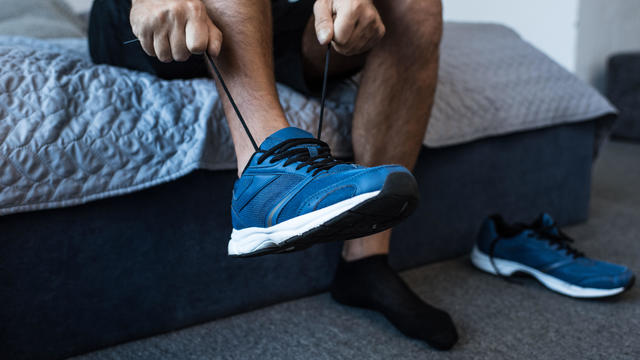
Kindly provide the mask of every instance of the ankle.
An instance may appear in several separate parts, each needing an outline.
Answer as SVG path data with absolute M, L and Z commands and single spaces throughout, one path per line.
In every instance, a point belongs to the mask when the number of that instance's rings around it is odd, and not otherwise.
M 256 150 L 251 143 L 248 136 L 245 133 L 240 136 L 234 138 L 237 166 L 237 175 L 240 177 L 251 158 L 255 154 Z M 276 132 L 288 126 L 285 119 L 282 121 L 275 122 L 272 124 L 267 124 L 257 129 L 253 129 L 251 134 L 255 141 L 258 148 L 264 140 Z M 243 133 L 244 129 L 242 129 Z
M 347 262 L 351 262 L 361 260 L 370 257 L 380 255 L 388 255 L 388 251 L 384 251 L 382 250 L 378 251 L 360 252 L 348 252 L 343 249 L 342 255 L 342 259 Z
M 354 261 L 377 255 L 387 255 L 389 252 L 390 229 L 379 233 L 364 237 L 346 241 L 343 246 L 342 257 L 346 262 Z
M 244 154 L 238 154 L 236 155 L 237 161 L 237 174 L 238 178 L 240 178 L 244 170 L 247 166 L 252 154 L 246 154 L 242 153 Z

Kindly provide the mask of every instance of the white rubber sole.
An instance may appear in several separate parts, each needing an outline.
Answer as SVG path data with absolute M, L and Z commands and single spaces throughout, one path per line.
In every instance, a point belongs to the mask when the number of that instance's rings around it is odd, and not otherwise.
M 612 296 L 620 293 L 624 291 L 625 287 L 610 289 L 588 288 L 577 286 L 551 276 L 535 269 L 519 263 L 494 257 L 494 263 L 501 275 L 509 276 L 517 272 L 525 273 L 532 276 L 549 289 L 567 296 L 578 298 L 594 298 Z M 492 274 L 497 275 L 488 255 L 484 253 L 474 246 L 471 256 L 472 263 L 479 269 Z
M 375 191 L 356 196 L 318 210 L 293 218 L 276 225 L 267 228 L 255 227 L 232 231 L 231 238 L 228 244 L 228 254 L 231 256 L 240 256 L 254 253 L 261 250 L 273 247 L 281 247 L 282 243 L 290 239 L 322 225 L 365 201 L 378 195 L 381 191 Z

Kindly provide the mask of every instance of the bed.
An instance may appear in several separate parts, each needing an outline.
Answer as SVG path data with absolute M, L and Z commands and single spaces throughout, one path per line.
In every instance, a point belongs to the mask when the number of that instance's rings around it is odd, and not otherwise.
M 251 259 L 233 259 L 226 256 L 226 243 L 232 227 L 228 210 L 235 173 L 233 151 L 214 85 L 208 79 L 166 81 L 129 70 L 92 64 L 87 53 L 82 23 L 62 5 L 54 8 L 60 15 L 61 36 L 44 39 L 29 26 L 24 34 L 6 33 L 0 37 L 0 263 L 0 323 L 0 357 L 14 359 L 59 358 L 323 291 L 328 287 L 340 253 L 340 244 L 325 244 L 299 253 Z M 466 254 L 471 248 L 477 228 L 484 217 L 498 211 L 511 220 L 530 220 L 543 210 L 552 213 L 561 225 L 584 221 L 588 215 L 591 165 L 617 111 L 601 95 L 546 57 L 511 30 L 501 25 L 449 23 L 445 25 L 440 76 L 434 109 L 416 171 L 422 202 L 413 216 L 394 231 L 390 261 L 399 270 Z M 332 88 L 325 137 L 338 157 L 351 157 L 350 132 L 351 104 L 359 81 L 357 76 Z M 306 129 L 315 128 L 319 103 L 279 84 L 280 97 L 291 123 Z M 16 14 L 6 22 L 36 17 Z

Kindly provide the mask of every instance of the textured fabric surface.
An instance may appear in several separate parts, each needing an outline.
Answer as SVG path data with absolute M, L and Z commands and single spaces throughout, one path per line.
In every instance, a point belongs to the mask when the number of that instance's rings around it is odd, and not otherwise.
M 83 40 L 67 41 L 65 46 L 26 38 L 2 37 L 0 41 L 0 115 L 0 215 L 17 212 L 71 205 L 134 191 L 177 178 L 195 169 L 232 169 L 235 165 L 231 139 L 213 83 L 204 79 L 185 81 L 163 81 L 148 75 L 113 67 L 91 65 Z M 438 147 L 462 143 L 478 138 L 575 121 L 581 121 L 612 112 L 613 108 L 601 96 L 523 41 L 512 30 L 496 25 L 447 24 L 442 47 L 442 66 L 431 124 L 425 139 L 425 145 Z M 332 90 L 322 138 L 331 145 L 335 156 L 350 156 L 350 116 L 357 83 L 348 80 Z M 291 124 L 310 131 L 315 127 L 318 102 L 280 86 L 281 100 Z
M 231 138 L 213 82 L 206 79 L 163 81 L 150 75 L 119 68 L 91 64 L 82 40 L 53 43 L 24 38 L 0 38 L 0 60 L 4 64 L 0 71 L 0 112 L 2 119 L 0 128 L 0 214 L 70 205 L 134 191 L 177 178 L 197 168 L 213 170 L 236 168 Z M 350 107 L 330 102 L 331 110 L 326 112 L 323 139 L 331 144 L 336 156 L 350 155 L 348 112 Z M 312 131 L 320 104 L 279 85 L 283 105 L 291 125 Z M 343 92 L 338 90 L 333 93 L 338 96 Z
M 0 0 L 0 8 L 2 11 L 0 14 L 0 35 L 18 35 L 43 38 L 80 37 L 85 36 L 84 30 L 85 26 L 81 20 L 74 13 L 64 0 Z
M 571 299 L 548 291 L 533 280 L 522 279 L 523 285 L 513 284 L 474 269 L 466 257 L 407 271 L 402 275 L 423 299 L 451 312 L 460 332 L 460 341 L 451 352 L 434 351 L 421 342 L 407 339 L 397 331 L 381 316 L 372 312 L 338 305 L 326 294 L 286 303 L 176 332 L 123 345 L 75 358 L 79 360 L 125 359 L 129 360 L 167 358 L 179 360 L 194 359 L 630 359 L 640 359 L 640 343 L 636 340 L 640 329 L 640 288 L 636 287 L 618 297 L 599 301 Z M 609 143 L 596 166 L 590 220 L 585 224 L 569 228 L 567 232 L 577 239 L 580 248 L 593 256 L 627 264 L 637 273 L 640 269 L 640 244 L 637 240 L 640 235 L 640 194 L 635 186 L 640 180 L 640 168 L 635 166 L 640 155 L 640 146 L 618 143 Z
M 628 53 L 614 56 L 609 60 L 607 78 L 607 96 L 615 105 L 620 111 L 619 117 L 613 132 L 615 136 L 632 140 L 640 141 L 640 53 Z
M 235 171 L 196 171 L 178 180 L 138 192 L 77 206 L 0 217 L 0 292 L 2 299 L 0 316 L 0 359 L 29 360 L 58 358 L 172 330 L 326 290 L 332 278 L 340 253 L 340 243 L 318 245 L 299 253 L 236 260 L 227 256 L 227 244 L 231 230 L 230 201 Z M 470 251 L 479 225 L 488 214 L 500 212 L 511 221 L 534 219 L 541 211 L 549 211 L 563 225 L 586 220 L 588 210 L 594 121 L 486 139 L 463 145 L 436 149 L 424 148 L 415 169 L 421 200 L 414 214 L 393 230 L 389 263 L 398 270 L 459 256 Z
M 425 139 L 425 145 L 436 147 L 456 144 L 489 136 L 594 118 L 614 112 L 612 105 L 595 90 L 565 70 L 538 50 L 523 40 L 511 29 L 498 25 L 454 23 L 446 26 L 441 47 L 441 62 L 438 83 L 432 117 Z

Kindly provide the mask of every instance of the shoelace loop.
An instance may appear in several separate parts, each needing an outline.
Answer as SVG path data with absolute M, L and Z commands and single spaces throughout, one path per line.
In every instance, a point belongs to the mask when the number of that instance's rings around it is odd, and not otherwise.
M 287 166 L 294 163 L 300 163 L 295 167 L 298 170 L 308 166 L 307 173 L 313 171 L 313 176 L 324 170 L 328 170 L 339 164 L 345 164 L 346 162 L 335 159 L 331 154 L 329 146 L 324 142 L 320 140 L 312 138 L 299 138 L 286 140 L 276 145 L 272 148 L 266 151 L 258 158 L 257 163 L 260 164 L 272 155 L 270 162 L 274 163 L 283 159 L 287 159 L 283 165 Z M 313 145 L 317 150 L 317 154 L 312 154 L 305 145 Z
M 534 228 L 534 232 L 529 234 L 529 237 L 537 238 L 537 239 L 549 242 L 551 245 L 555 245 L 558 250 L 564 250 L 569 255 L 576 259 L 580 257 L 584 257 L 584 254 L 570 245 L 575 241 L 559 229 L 555 222 L 549 225 Z M 553 230 L 556 230 L 555 234 Z

